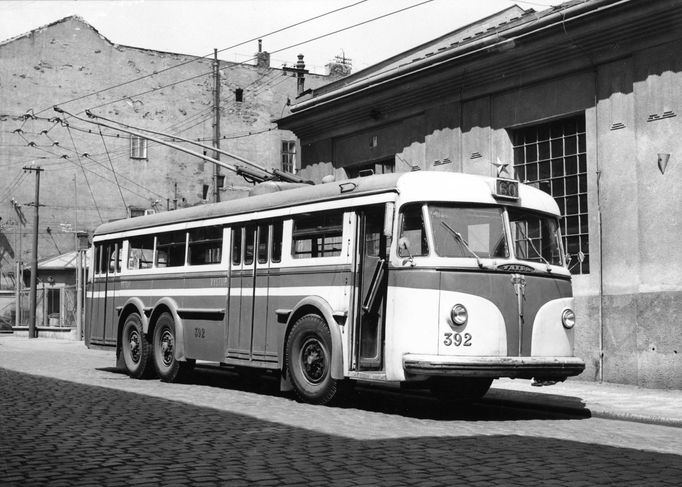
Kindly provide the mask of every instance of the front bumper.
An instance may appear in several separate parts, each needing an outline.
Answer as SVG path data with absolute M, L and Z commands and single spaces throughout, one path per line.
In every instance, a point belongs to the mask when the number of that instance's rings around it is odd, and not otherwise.
M 403 367 L 407 376 L 435 376 L 507 378 L 532 378 L 555 379 L 563 380 L 567 377 L 580 374 L 585 369 L 585 364 L 581 359 L 574 357 L 509 357 L 477 356 L 471 357 L 413 354 L 404 354 L 403 359 Z

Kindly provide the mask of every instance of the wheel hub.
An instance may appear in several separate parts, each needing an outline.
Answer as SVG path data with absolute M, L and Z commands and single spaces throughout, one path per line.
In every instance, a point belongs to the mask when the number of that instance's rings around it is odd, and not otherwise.
M 321 343 L 316 338 L 309 338 L 303 345 L 301 352 L 301 363 L 303 373 L 306 379 L 312 383 L 319 383 L 324 379 L 327 368 L 326 359 L 326 355 Z

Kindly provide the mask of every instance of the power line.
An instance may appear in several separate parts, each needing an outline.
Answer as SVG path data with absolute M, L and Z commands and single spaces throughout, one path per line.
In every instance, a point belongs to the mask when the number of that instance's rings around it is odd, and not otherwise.
M 214 54 L 212 52 L 203 56 L 197 56 L 190 60 L 154 72 L 134 79 L 130 80 L 84 95 L 62 102 L 57 105 L 63 105 L 86 98 L 123 86 L 154 76 L 159 74 L 197 61 L 201 59 L 207 59 Z M 332 14 L 358 5 L 368 0 L 361 0 L 352 4 L 332 10 L 322 14 L 289 25 L 270 32 L 219 50 L 216 52 L 223 52 L 275 34 L 304 24 Z M 42 113 L 52 108 L 52 105 L 37 112 Z

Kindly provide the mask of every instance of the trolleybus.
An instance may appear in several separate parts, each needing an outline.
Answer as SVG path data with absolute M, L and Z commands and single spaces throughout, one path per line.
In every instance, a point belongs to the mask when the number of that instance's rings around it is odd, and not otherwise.
M 575 319 L 570 276 L 562 249 L 558 207 L 550 195 L 516 181 L 442 172 L 414 172 L 366 177 L 311 186 L 270 182 L 259 185 L 250 197 L 102 224 L 95 232 L 91 282 L 87 295 L 85 342 L 90 347 L 115 348 L 118 362 L 133 379 L 157 376 L 168 382 L 185 379 L 197 360 L 231 366 L 267 369 L 279 375 L 282 390 L 294 390 L 300 400 L 323 404 L 334 398 L 343 380 L 402 385 L 418 384 L 442 398 L 473 400 L 485 395 L 493 379 L 505 377 L 557 382 L 581 373 L 585 363 L 573 355 Z

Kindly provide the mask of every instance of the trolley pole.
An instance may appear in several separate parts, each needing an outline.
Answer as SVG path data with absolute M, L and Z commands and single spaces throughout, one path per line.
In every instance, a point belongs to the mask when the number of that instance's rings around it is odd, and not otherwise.
M 37 286 L 37 271 L 38 249 L 39 205 L 40 173 L 44 170 L 37 166 L 34 167 L 24 167 L 24 171 L 30 171 L 35 172 L 36 177 L 35 190 L 35 196 L 33 204 L 34 208 L 33 248 L 32 249 L 32 267 L 30 279 L 29 321 L 29 326 L 28 335 L 29 339 L 37 337 L 36 320 Z

